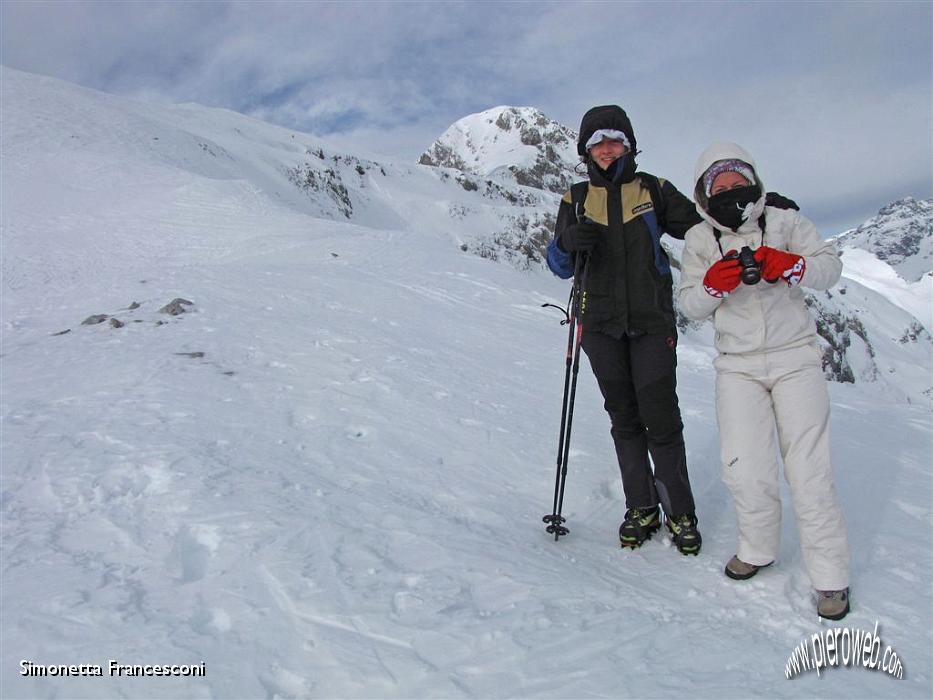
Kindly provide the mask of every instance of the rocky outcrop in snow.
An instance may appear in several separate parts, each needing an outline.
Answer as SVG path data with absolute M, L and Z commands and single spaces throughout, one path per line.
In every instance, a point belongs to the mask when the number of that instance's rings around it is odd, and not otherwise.
M 933 199 L 918 200 L 911 197 L 906 197 L 883 207 L 877 215 L 856 228 L 840 234 L 835 240 L 839 248 L 858 248 L 872 253 L 880 260 L 884 261 L 908 282 L 916 282 L 933 268 Z
M 844 383 L 874 383 L 882 390 L 908 402 L 933 399 L 929 369 L 933 348 L 933 336 L 908 313 L 872 290 L 844 277 L 837 287 L 827 291 L 806 293 L 806 302 L 815 318 L 823 354 L 823 370 L 828 380 Z

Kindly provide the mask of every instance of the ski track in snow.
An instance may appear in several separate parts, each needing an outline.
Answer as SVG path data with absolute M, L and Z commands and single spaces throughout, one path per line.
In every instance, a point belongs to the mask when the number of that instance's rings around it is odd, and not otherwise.
M 152 191 L 97 196 L 105 203 L 49 202 L 48 208 L 19 207 L 4 216 L 2 523 L 3 697 L 181 697 L 204 698 L 423 697 L 929 697 L 933 692 L 930 418 L 926 407 L 878 403 L 869 390 L 833 385 L 833 444 L 838 486 L 853 545 L 853 613 L 839 625 L 871 630 L 875 621 L 908 670 L 903 682 L 861 669 L 838 669 L 785 681 L 784 666 L 795 645 L 820 629 L 786 493 L 781 560 L 750 582 L 726 580 L 721 567 L 734 552 L 735 520 L 719 473 L 710 349 L 682 344 L 679 377 L 689 457 L 705 547 L 699 557 L 681 557 L 663 535 L 634 552 L 618 549 L 616 530 L 625 507 L 602 401 L 585 360 L 580 372 L 565 508 L 571 535 L 555 544 L 540 519 L 551 507 L 567 331 L 541 302 L 564 303 L 567 283 L 460 254 L 444 236 L 372 229 L 300 216 L 236 181 L 172 176 L 150 171 Z M 207 663 L 207 678 L 22 678 L 20 659 L 41 663 Z M 195 302 L 189 313 L 169 318 L 156 310 L 177 295 Z M 32 178 L 17 172 L 20 192 L 42 191 L 49 171 L 37 167 Z M 113 313 L 125 327 L 78 325 L 91 313 Z M 88 178 L 110 177 L 104 168 L 84 171 Z

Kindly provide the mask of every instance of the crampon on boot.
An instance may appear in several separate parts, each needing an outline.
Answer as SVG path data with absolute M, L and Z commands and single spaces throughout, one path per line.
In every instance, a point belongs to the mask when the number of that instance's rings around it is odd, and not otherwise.
M 659 510 L 657 506 L 653 508 L 631 508 L 626 511 L 624 520 L 619 529 L 619 539 L 622 547 L 634 549 L 639 547 L 657 531 L 660 527 Z
M 686 513 L 675 518 L 666 517 L 666 525 L 671 535 L 673 541 L 679 552 L 685 555 L 697 555 L 700 550 L 702 542 L 701 536 L 697 528 L 697 518 L 691 513 Z

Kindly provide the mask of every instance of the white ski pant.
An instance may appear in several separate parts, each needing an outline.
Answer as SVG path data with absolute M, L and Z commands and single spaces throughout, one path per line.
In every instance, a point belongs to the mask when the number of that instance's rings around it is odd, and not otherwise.
M 816 344 L 771 352 L 736 355 L 723 354 L 717 358 L 716 404 L 720 437 L 723 480 L 732 493 L 738 521 L 738 558 L 749 564 L 764 565 L 778 558 L 781 516 L 778 451 L 783 459 L 785 476 L 791 491 L 805 565 L 815 590 L 840 590 L 849 586 L 849 551 L 846 526 L 835 492 L 829 445 L 829 397 Z

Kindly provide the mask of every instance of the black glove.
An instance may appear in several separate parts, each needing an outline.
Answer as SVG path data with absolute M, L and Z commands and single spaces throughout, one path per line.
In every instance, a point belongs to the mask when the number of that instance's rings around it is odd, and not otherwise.
M 586 252 L 591 251 L 596 245 L 603 234 L 604 227 L 594 223 L 584 222 L 569 226 L 563 230 L 558 241 L 560 248 L 566 252 L 573 252 L 577 251 Z
M 768 192 L 766 195 L 766 205 L 781 209 L 791 209 L 799 211 L 799 206 L 792 200 L 776 192 Z

